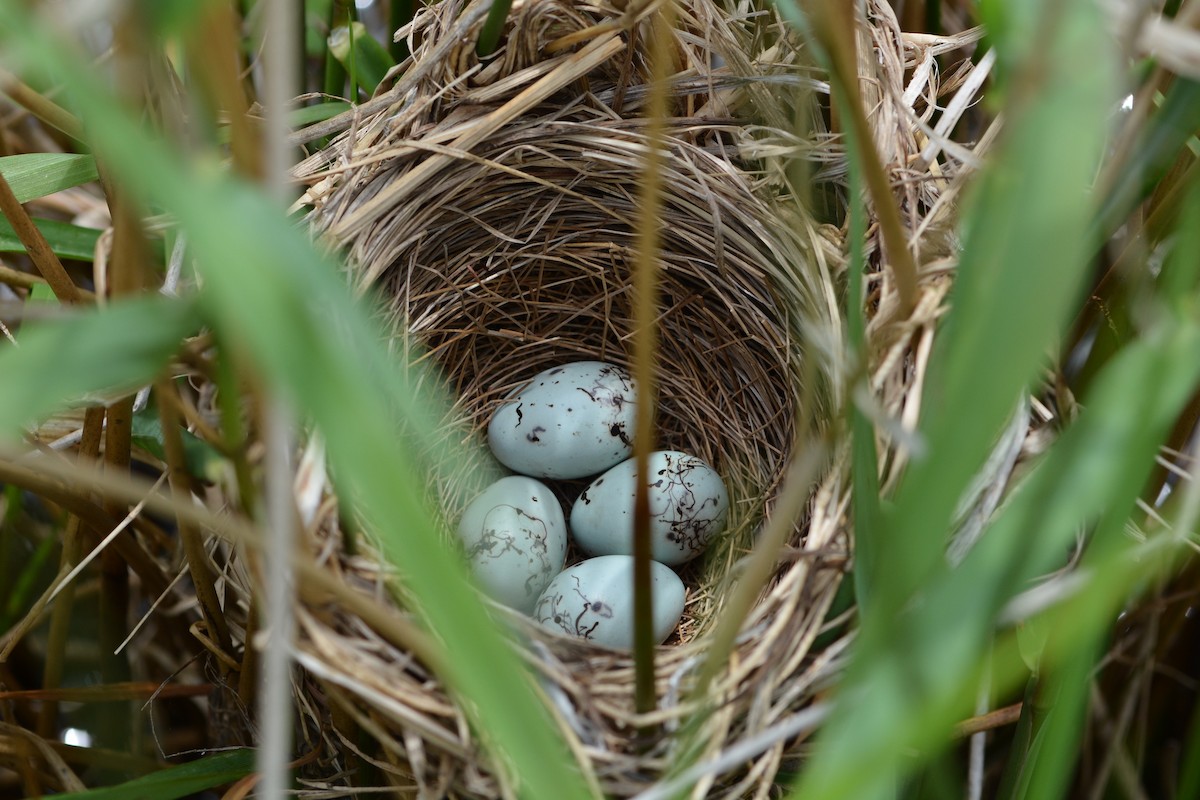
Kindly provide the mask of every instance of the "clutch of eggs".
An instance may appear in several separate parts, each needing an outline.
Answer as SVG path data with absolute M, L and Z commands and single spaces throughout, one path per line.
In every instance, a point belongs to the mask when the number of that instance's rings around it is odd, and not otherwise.
M 707 545 L 725 526 L 729 505 L 726 487 L 717 472 L 701 459 L 678 451 L 656 451 L 649 455 L 648 485 L 652 555 L 654 560 L 673 566 L 682 564 L 699 555 Z M 591 555 L 632 554 L 634 507 L 637 478 L 635 458 L 617 465 L 592 482 L 574 503 L 570 515 L 570 530 L 576 542 Z
M 632 533 L 637 477 L 631 437 L 636 389 L 630 374 L 620 366 L 585 360 L 544 370 L 515 392 L 494 414 L 488 426 L 488 443 L 499 462 L 521 474 L 496 481 L 468 506 L 458 529 L 477 581 L 491 598 L 535 618 L 544 626 L 609 647 L 631 649 L 633 636 Z M 651 453 L 647 483 L 651 517 L 654 636 L 661 644 L 681 620 L 686 591 L 682 581 L 667 565 L 679 565 L 699 555 L 712 538 L 723 529 L 728 513 L 728 493 L 719 475 L 701 459 L 675 450 Z M 567 528 L 557 499 L 548 487 L 531 477 L 571 479 L 600 474 L 576 500 L 570 515 L 570 531 L 582 549 L 593 557 L 562 571 L 567 545 Z
M 551 368 L 536 375 L 495 412 L 488 426 L 488 442 L 496 458 L 515 472 L 536 477 L 568 479 L 594 475 L 628 458 L 632 451 L 632 433 L 634 422 L 635 385 L 629 373 L 619 366 L 596 361 L 582 361 Z

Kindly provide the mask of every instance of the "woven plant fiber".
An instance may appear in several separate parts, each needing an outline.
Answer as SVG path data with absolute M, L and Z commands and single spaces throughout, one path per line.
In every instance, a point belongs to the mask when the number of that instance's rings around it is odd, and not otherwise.
M 648 716 L 634 713 L 632 656 L 553 634 L 506 612 L 582 770 L 600 795 L 628 797 L 649 789 L 681 763 L 683 751 L 719 764 L 695 780 L 695 796 L 751 797 L 771 794 L 781 768 L 798 753 L 812 726 L 786 727 L 836 675 L 846 642 L 836 625 L 818 642 L 852 549 L 839 410 L 849 367 L 841 335 L 845 276 L 838 229 L 816 224 L 796 195 L 801 181 L 788 166 L 803 161 L 811 178 L 836 182 L 844 165 L 834 141 L 795 135 L 823 82 L 794 32 L 771 14 L 704 0 L 684 0 L 674 6 L 669 112 L 662 141 L 657 447 L 684 450 L 706 459 L 725 478 L 733 502 L 729 528 L 700 559 L 680 572 L 689 590 L 683 624 L 656 655 L 658 709 Z M 448 1 L 425 6 L 400 34 L 413 54 L 342 134 L 299 166 L 315 231 L 345 252 L 352 282 L 387 299 L 397 333 L 398 357 L 435 364 L 454 394 L 455 437 L 480 452 L 489 416 L 510 392 L 543 368 L 594 358 L 631 366 L 634 279 L 641 180 L 653 140 L 648 113 L 651 29 L 666 7 L 659 3 L 619 5 L 536 0 L 515 3 L 495 54 L 481 60 L 474 49 L 488 4 Z M 412 796 L 497 797 L 518 795 L 520 781 L 492 762 L 436 676 L 351 614 L 315 614 L 301 607 L 300 661 L 310 677 L 297 687 L 311 713 L 357 724 L 374 750 L 333 731 L 334 746 L 359 753 Z M 951 266 L 924 272 L 915 312 L 899 321 L 896 291 L 871 231 L 870 331 L 881 342 L 870 369 L 881 412 L 913 422 L 918 411 L 914 395 Z M 918 151 L 916 115 L 940 90 L 932 72 L 901 114 L 902 76 L 926 51 L 902 38 L 887 5 L 872 3 L 862 26 L 862 64 L 874 82 L 872 120 L 893 128 L 876 143 L 889 169 L 898 174 Z M 755 543 L 772 524 L 786 535 L 766 582 L 741 622 L 732 651 L 700 699 L 691 690 Z M 439 476 L 430 489 L 451 525 L 480 484 L 475 472 Z M 381 594 L 385 571 L 367 556 L 329 559 L 330 568 Z M 935 217 L 946 185 L 913 183 L 900 200 Z M 749 754 L 728 764 L 720 757 L 741 741 Z M 558 486 L 567 504 L 584 484 Z M 885 458 L 885 481 L 903 461 Z M 809 446 L 824 453 L 813 463 L 802 458 Z M 703 708 L 698 726 L 681 724 Z

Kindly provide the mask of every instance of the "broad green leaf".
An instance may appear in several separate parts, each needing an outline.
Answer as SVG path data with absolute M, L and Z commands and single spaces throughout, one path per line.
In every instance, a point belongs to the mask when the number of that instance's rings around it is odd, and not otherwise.
M 234 342 L 270 387 L 283 394 L 324 433 L 339 491 L 358 506 L 371 522 L 425 623 L 444 646 L 439 675 L 463 699 L 487 746 L 520 778 L 522 795 L 534 798 L 572 798 L 590 796 L 528 670 L 519 663 L 499 625 L 470 587 L 464 562 L 443 542 L 441 527 L 424 500 L 429 463 L 420 435 L 431 436 L 445 400 L 429 391 L 430 381 L 402 371 L 386 347 L 387 332 L 378 326 L 375 312 L 355 300 L 338 267 L 320 254 L 264 195 L 223 173 L 190 171 L 179 156 L 128 116 L 92 72 L 18 7 L 0 3 L 0 40 L 29 67 L 38 67 L 62 81 L 92 133 L 94 148 L 134 197 L 174 215 L 188 235 L 204 281 L 203 306 L 221 341 Z M 409 436 L 396 425 L 395 410 L 402 412 Z
M 252 749 L 243 748 L 236 750 L 212 754 L 182 765 L 169 768 L 137 778 L 116 786 L 101 788 L 88 791 L 55 795 L 62 800 L 173 800 L 195 794 L 239 780 L 252 772 L 254 764 L 254 753 Z
M 34 223 L 46 239 L 52 250 L 59 258 L 89 261 L 93 259 L 95 245 L 102 232 L 97 230 L 55 220 L 35 219 Z M 0 216 L 0 252 L 24 252 L 25 248 L 8 221 Z
M 64 310 L 62 318 L 26 322 L 17 335 L 18 346 L 0 348 L 0 436 L 12 436 L 24 425 L 67 406 L 110 400 L 150 382 L 174 354 L 184 338 L 198 330 L 198 316 L 193 302 L 163 296 L 112 303 L 104 309 Z
M 21 203 L 96 180 L 98 176 L 95 160 L 91 155 L 52 153 L 35 153 L 0 157 L 0 172 L 9 183 L 15 195 Z
M 222 474 L 224 458 L 213 446 L 193 434 L 185 428 L 181 428 L 180 433 L 184 450 L 187 469 L 191 476 L 214 483 Z M 150 406 L 134 416 L 132 423 L 132 440 L 134 445 L 145 450 L 161 460 L 165 460 L 165 455 L 161 419 L 156 408 Z
M 59 300 L 48 283 L 35 283 L 30 290 L 27 300 L 27 307 L 35 307 L 39 305 L 60 305 Z
M 352 83 L 361 87 L 369 95 L 373 94 L 376 88 L 395 64 L 387 50 L 367 32 L 366 26 L 359 22 L 352 22 L 348 25 L 336 28 L 331 32 L 328 42 L 329 52 L 339 61 L 350 76 Z
M 349 103 L 342 101 L 331 101 L 309 106 L 307 106 L 293 110 L 289 115 L 289 123 L 295 127 L 301 127 L 324 121 L 348 110 L 352 107 Z

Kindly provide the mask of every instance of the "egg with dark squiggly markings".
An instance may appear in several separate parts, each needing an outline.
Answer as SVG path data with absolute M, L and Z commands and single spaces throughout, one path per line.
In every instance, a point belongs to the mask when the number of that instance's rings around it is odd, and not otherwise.
M 652 558 L 667 565 L 676 566 L 698 556 L 725 527 L 729 506 L 728 492 L 719 474 L 700 458 L 676 451 L 657 451 L 650 454 L 648 488 Z M 570 515 L 570 530 L 576 542 L 590 555 L 632 554 L 636 478 L 636 460 L 630 459 L 607 471 L 589 485 L 573 505 Z
M 539 373 L 496 411 L 488 426 L 488 442 L 497 459 L 515 472 L 536 477 L 566 479 L 595 475 L 629 457 L 632 451 L 632 433 L 634 426 L 635 385 L 629 373 L 619 366 L 596 361 L 582 361 L 563 365 Z
M 531 612 L 540 594 L 564 565 L 567 545 L 567 533 L 561 505 L 549 488 L 535 479 L 522 476 L 509 476 L 493 483 L 468 505 L 458 527 L 458 534 L 465 548 L 472 572 L 483 590 L 496 601 L 527 614 Z
M 623 555 L 613 555 L 588 559 L 565 570 L 553 579 L 541 595 L 532 615 L 544 627 L 608 647 L 629 650 L 633 644 L 633 557 Z M 671 569 L 657 562 L 651 562 L 652 598 L 652 625 L 654 642 L 661 644 L 677 626 L 682 616 L 686 594 L 684 585 Z

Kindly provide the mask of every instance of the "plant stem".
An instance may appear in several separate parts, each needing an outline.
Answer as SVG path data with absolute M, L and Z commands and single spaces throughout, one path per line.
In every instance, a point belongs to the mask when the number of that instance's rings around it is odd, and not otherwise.
M 128 613 L 130 598 L 129 567 L 117 548 L 109 546 L 100 555 L 100 596 L 98 637 L 102 681 L 106 683 L 119 683 L 129 681 L 132 675 L 127 655 L 116 652 L 127 635 Z M 113 474 L 128 475 L 130 471 L 133 397 L 108 406 L 104 453 L 105 469 Z M 118 749 L 129 746 L 132 733 L 132 705 L 120 702 L 99 728 L 100 740 L 104 745 Z M 105 503 L 110 514 L 119 519 L 126 513 L 125 505 L 110 502 Z M 130 531 L 123 531 L 117 538 L 130 538 Z
M 637 253 L 634 273 L 635 293 L 634 375 L 637 386 L 637 400 L 635 412 L 635 452 L 637 481 L 635 491 L 633 548 L 634 572 L 634 627 L 635 705 L 640 714 L 652 711 L 656 704 L 654 680 L 653 592 L 651 573 L 650 515 L 648 490 L 649 474 L 649 456 L 655 444 L 654 427 L 656 397 L 655 366 L 658 345 L 656 324 L 658 300 L 660 230 L 659 211 L 662 201 L 662 168 L 665 126 L 668 115 L 668 84 L 671 68 L 670 38 L 675 14 L 674 5 L 668 2 L 654 20 L 651 48 L 653 76 L 649 100 L 648 147 L 640 185 L 637 226 Z
M 186 39 L 188 62 L 194 71 L 198 86 L 207 100 L 215 121 L 224 111 L 230 128 L 230 149 L 236 172 L 249 177 L 257 177 L 261 172 L 261 133 L 249 115 L 250 105 L 245 85 L 240 77 L 241 65 L 241 54 L 238 30 L 240 21 L 233 8 L 226 4 L 216 3 L 210 5 L 200 16 L 195 32 Z
M 324 49 L 323 90 L 326 95 L 341 97 L 346 85 L 346 71 L 339 59 L 335 57 L 327 44 Z M 356 19 L 356 10 L 354 4 L 351 0 L 331 0 L 326 37 L 339 27 L 347 26 Z M 351 92 L 348 98 L 352 102 L 357 99 Z
M 502 29 L 511 8 L 511 0 L 493 0 L 480 33 L 476 50 L 478 56 L 483 57 L 490 55 L 496 49 Z
M 898 316 L 903 319 L 908 317 L 916 304 L 917 272 L 897 206 L 881 162 L 870 135 L 871 127 L 867 119 L 859 89 L 856 62 L 856 19 L 852 8 L 827 0 L 811 4 L 810 17 L 814 34 L 827 55 L 831 79 L 844 124 L 853 130 L 852 146 L 856 149 L 861 170 L 877 214 L 889 265 L 896 284 L 899 303 Z
M 217 593 L 214 576 L 200 531 L 184 519 L 177 517 L 176 522 L 200 608 L 209 634 L 226 654 L 232 655 L 232 645 L 228 626 Z M 172 493 L 181 504 L 190 503 L 192 494 L 182 439 L 179 432 L 180 420 L 176 404 L 165 398 L 177 390 L 169 380 L 161 379 L 156 384 L 164 450 Z
M 52 613 L 42 685 L 42 689 L 54 689 L 60 686 L 63 673 L 64 660 L 74 601 L 75 587 L 73 582 L 60 592 Z M 85 412 L 82 437 L 78 456 L 81 461 L 92 461 L 98 456 L 102 434 L 105 414 L 103 408 L 90 408 Z M 72 512 L 65 527 L 60 564 L 60 575 L 65 575 L 79 560 L 82 548 L 80 537 L 82 518 Z M 42 702 L 39 714 L 37 730 L 41 737 L 48 740 L 57 739 L 56 727 L 58 702 L 46 699 Z
M 0 91 L 16 103 L 27 110 L 42 122 L 65 134 L 78 142 L 83 141 L 83 130 L 81 124 L 77 118 L 21 81 L 15 76 L 4 70 L 0 70 Z
M 27 253 L 60 302 L 74 304 L 84 303 L 84 298 L 69 276 L 47 241 L 18 200 L 6 179 L 0 174 L 0 208 L 25 248 Z

